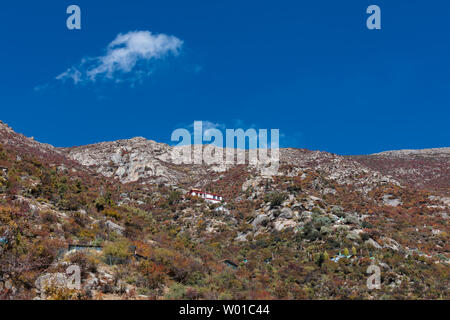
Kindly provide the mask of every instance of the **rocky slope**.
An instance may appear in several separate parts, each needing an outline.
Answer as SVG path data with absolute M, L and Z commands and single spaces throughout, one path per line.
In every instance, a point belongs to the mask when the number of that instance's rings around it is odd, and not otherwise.
M 165 183 L 169 185 L 182 185 L 186 187 L 192 186 L 201 187 L 212 183 L 218 177 L 217 173 L 223 173 L 221 177 L 237 166 L 232 162 L 224 161 L 220 164 L 210 165 L 189 165 L 177 164 L 173 156 L 177 148 L 142 138 L 133 138 L 133 139 L 99 143 L 92 145 L 62 149 L 60 151 L 65 152 L 69 158 L 107 177 L 115 177 L 123 183 L 138 182 Z M 296 149 L 280 149 L 280 170 L 275 174 L 280 175 L 295 176 L 309 170 L 314 170 L 340 184 L 354 184 L 361 191 L 368 192 L 374 187 L 380 184 L 390 183 L 399 184 L 397 180 L 372 169 L 361 163 L 345 157 L 325 152 Z M 254 176 L 262 176 L 260 167 L 249 165 L 247 172 L 255 172 Z M 221 154 L 226 153 L 225 148 Z M 189 151 L 194 152 L 193 148 Z
M 217 165 L 176 164 L 173 158 L 174 147 L 140 138 L 70 148 L 58 149 L 18 134 L 0 122 L 0 298 L 17 299 L 350 299 L 418 299 L 448 299 L 450 262 L 449 229 L 450 200 L 445 194 L 448 181 L 448 149 L 420 151 L 397 151 L 368 156 L 345 157 L 325 152 L 283 148 L 280 153 L 280 166 L 276 175 L 261 174 L 261 167 L 228 163 Z M 185 194 L 189 187 L 198 187 L 224 195 L 226 201 L 217 205 Z M 372 291 L 366 287 L 366 268 L 374 262 L 382 268 L 382 290 Z M 67 268 L 74 265 L 81 267 L 81 288 L 67 287 Z M 78 250 L 68 245 L 96 245 L 95 250 Z M 418 177 L 429 177 L 442 181 L 440 189 L 430 179 L 421 184 Z M 232 268 L 223 261 L 233 260 L 237 267 Z M 404 173 L 409 164 L 415 172 Z
M 19 159 L 24 155 L 32 156 L 37 159 L 44 162 L 49 165 L 58 167 L 62 170 L 66 170 L 69 168 L 73 171 L 80 171 L 91 175 L 95 173 L 78 162 L 70 159 L 63 151 L 48 144 L 42 143 L 35 140 L 31 137 L 27 137 L 22 134 L 16 132 L 4 122 L 0 121 L 0 143 L 15 153 Z
M 415 188 L 437 192 L 446 195 L 450 195 L 450 181 L 449 177 L 450 167 L 450 148 L 436 148 L 432 149 L 388 151 L 366 156 L 355 156 L 350 158 L 370 168 L 391 176 L 404 184 Z

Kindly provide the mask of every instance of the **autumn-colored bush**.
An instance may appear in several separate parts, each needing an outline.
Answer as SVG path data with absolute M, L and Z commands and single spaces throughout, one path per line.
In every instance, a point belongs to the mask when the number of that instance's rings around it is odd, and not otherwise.
M 117 220 L 121 220 L 122 219 L 122 215 L 118 212 L 118 210 L 112 208 L 108 208 L 103 210 L 103 213 L 105 216 L 113 218 Z
M 96 272 L 99 261 L 99 260 L 94 257 L 83 252 L 78 252 L 74 253 L 69 256 L 69 261 L 73 264 L 77 265 L 80 268 L 81 274 L 83 278 L 87 276 L 87 274 Z

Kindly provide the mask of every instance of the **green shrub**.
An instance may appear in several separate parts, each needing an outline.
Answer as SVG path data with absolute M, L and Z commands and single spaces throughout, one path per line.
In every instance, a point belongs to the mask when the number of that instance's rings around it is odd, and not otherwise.
M 168 204 L 171 205 L 172 205 L 178 202 L 181 198 L 181 193 L 178 191 L 172 191 L 169 195 L 168 200 Z
M 104 210 L 106 206 L 109 206 L 114 205 L 114 204 L 111 198 L 111 195 L 108 191 L 105 196 L 98 196 L 96 200 L 95 201 L 95 206 L 97 210 L 99 212 Z
M 231 300 L 233 299 L 233 295 L 231 293 L 227 292 L 222 292 L 221 294 L 220 292 L 219 299 L 220 300 Z
M 186 287 L 181 284 L 177 283 L 174 283 L 170 288 L 168 294 L 167 292 L 166 298 L 170 300 L 180 300 L 185 298 L 186 296 Z
M 287 198 L 286 194 L 278 192 L 272 192 L 268 194 L 267 194 L 264 199 L 265 202 L 270 202 L 270 207 L 273 208 L 281 205 L 283 201 Z

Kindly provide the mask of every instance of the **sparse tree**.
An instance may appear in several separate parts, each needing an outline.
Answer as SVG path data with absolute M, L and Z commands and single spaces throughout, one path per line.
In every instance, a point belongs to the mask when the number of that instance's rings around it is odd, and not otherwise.
M 349 251 L 348 248 L 345 248 L 343 252 L 344 255 L 347 256 L 349 255 Z

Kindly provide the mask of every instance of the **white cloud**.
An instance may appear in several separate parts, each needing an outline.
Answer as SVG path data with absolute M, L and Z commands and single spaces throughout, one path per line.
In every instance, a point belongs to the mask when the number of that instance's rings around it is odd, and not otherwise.
M 149 76 L 152 71 L 151 61 L 162 59 L 169 55 L 178 55 L 184 42 L 177 37 L 164 34 L 153 34 L 149 31 L 133 31 L 125 34 L 120 34 L 107 46 L 105 55 L 92 58 L 84 58 L 78 66 L 73 66 L 68 69 L 56 77 L 57 80 L 71 80 L 76 84 L 84 82 L 94 82 L 98 79 L 103 79 L 112 80 L 116 82 L 129 81 L 135 82 Z

